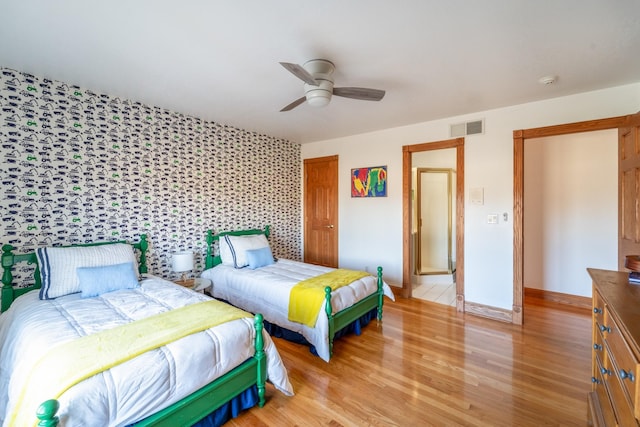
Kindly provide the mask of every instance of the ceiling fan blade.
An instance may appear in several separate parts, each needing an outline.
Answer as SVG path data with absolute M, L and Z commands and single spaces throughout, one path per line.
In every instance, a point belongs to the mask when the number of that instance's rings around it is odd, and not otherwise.
M 280 110 L 280 112 L 289 111 L 306 101 L 306 97 L 304 96 L 294 101 Z
M 297 64 L 282 62 L 280 62 L 281 65 L 297 77 L 306 83 L 314 86 L 318 86 L 319 84 L 309 72 L 301 66 Z
M 382 99 L 385 94 L 384 90 L 373 89 L 369 88 L 349 87 L 343 87 L 339 88 L 333 88 L 333 95 L 355 99 L 361 100 L 378 101 Z

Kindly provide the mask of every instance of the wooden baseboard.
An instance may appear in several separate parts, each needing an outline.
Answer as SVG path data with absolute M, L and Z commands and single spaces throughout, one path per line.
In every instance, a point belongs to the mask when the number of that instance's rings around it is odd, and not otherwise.
M 504 309 L 471 302 L 464 302 L 465 313 L 471 314 L 492 319 L 495 320 L 509 323 L 513 323 L 513 314 L 511 310 Z
M 567 294 L 545 290 L 525 287 L 524 290 L 524 294 L 525 298 L 537 298 L 542 300 L 549 301 L 590 311 L 592 307 L 592 299 L 588 297 L 579 296 Z

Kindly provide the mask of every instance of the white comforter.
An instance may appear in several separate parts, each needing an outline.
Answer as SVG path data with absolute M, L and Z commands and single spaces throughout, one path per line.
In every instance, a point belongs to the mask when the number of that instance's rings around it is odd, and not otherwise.
M 264 318 L 270 322 L 301 334 L 315 347 L 318 354 L 322 359 L 328 362 L 330 358 L 328 332 L 328 321 L 323 302 L 314 328 L 288 320 L 289 295 L 292 287 L 300 281 L 326 273 L 335 269 L 280 258 L 276 263 L 253 270 L 246 268 L 239 269 L 222 264 L 203 272 L 201 276 L 212 280 L 213 295 L 247 311 L 263 314 Z M 377 291 L 377 277 L 367 276 L 332 292 L 332 310 L 334 314 L 350 306 Z M 383 287 L 385 295 L 394 301 L 394 296 L 389 286 L 384 282 Z
M 219 325 L 144 354 L 75 385 L 61 396 L 59 414 L 62 426 L 121 426 L 140 420 L 172 404 L 232 369 L 253 355 L 255 333 L 252 319 L 240 319 Z M 4 425 L 30 367 L 46 350 L 56 344 L 185 305 L 205 300 L 206 296 L 155 277 L 150 277 L 142 281 L 141 288 L 107 293 L 95 298 L 82 299 L 78 293 L 48 301 L 39 301 L 37 291 L 30 292 L 18 298 L 6 313 L 0 314 L 0 423 Z M 265 331 L 264 336 L 268 379 L 278 389 L 289 396 L 293 391 L 281 359 L 269 335 Z

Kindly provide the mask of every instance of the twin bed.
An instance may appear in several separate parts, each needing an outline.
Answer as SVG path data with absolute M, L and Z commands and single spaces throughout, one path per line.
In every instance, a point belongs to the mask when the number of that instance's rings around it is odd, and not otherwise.
M 382 279 L 382 268 L 378 267 L 376 276 L 363 272 L 330 268 L 284 259 L 275 260 L 267 240 L 270 230 L 268 225 L 264 230 L 258 229 L 222 232 L 215 235 L 210 229 L 207 234 L 206 268 L 201 276 L 212 280 L 212 295 L 250 312 L 263 314 L 271 335 L 292 338 L 310 344 L 313 351 L 327 363 L 332 356 L 334 338 L 347 329 L 359 334 L 360 328 L 374 318 L 382 320 L 384 296 L 394 299 L 391 289 Z M 291 297 L 294 287 L 311 280 L 321 288 L 322 299 L 312 310 L 305 306 L 300 310 L 312 315 L 305 324 L 299 319 L 292 320 L 291 310 L 295 305 Z M 218 243 L 218 253 L 215 254 L 215 243 Z
M 0 425 L 36 425 L 56 426 L 58 422 L 65 426 L 110 425 L 192 425 L 207 417 L 214 423 L 251 406 L 265 404 L 265 380 L 287 395 L 294 393 L 281 359 L 270 337 L 262 328 L 262 319 L 162 279 L 146 275 L 146 240 L 143 235 L 141 242 L 134 246 L 140 251 L 138 272 L 133 269 L 134 256 L 132 246 L 122 242 L 67 248 L 40 248 L 35 253 L 15 254 L 10 244 L 2 247 L 2 314 L 0 320 Z M 12 267 L 21 262 L 35 264 L 34 285 L 25 288 L 13 287 Z M 103 356 L 88 352 L 97 346 L 110 358 L 100 361 Z M 78 357 L 68 364 L 70 354 Z
M 267 240 L 269 228 L 262 230 L 246 230 L 207 234 L 206 270 L 201 275 L 212 280 L 213 299 L 147 273 L 146 254 L 148 244 L 143 234 L 139 243 L 112 242 L 52 248 L 39 248 L 34 253 L 15 254 L 11 245 L 2 246 L 2 313 L 0 317 L 0 424 L 4 426 L 22 425 L 71 426 L 102 425 L 130 426 L 219 424 L 254 405 L 264 406 L 266 380 L 285 395 L 294 395 L 287 373 L 269 333 L 263 327 L 263 317 L 269 330 L 294 334 L 310 345 L 324 361 L 330 361 L 334 338 L 347 330 L 359 331 L 372 318 L 382 319 L 383 297 L 395 298 L 378 267 L 377 277 L 361 272 L 327 268 L 283 259 L 274 259 Z M 16 264 L 35 266 L 32 286 L 15 287 L 12 272 Z M 214 255 L 214 242 L 218 242 L 220 254 Z M 304 298 L 292 297 L 298 291 Z

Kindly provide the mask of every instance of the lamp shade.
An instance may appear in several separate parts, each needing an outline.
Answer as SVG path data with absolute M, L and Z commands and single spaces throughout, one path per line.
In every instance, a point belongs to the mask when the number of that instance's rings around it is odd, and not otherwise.
M 187 251 L 180 252 L 174 253 L 173 252 L 171 261 L 172 271 L 177 272 L 182 272 L 189 271 L 193 270 L 194 266 L 194 256 L 193 252 Z

